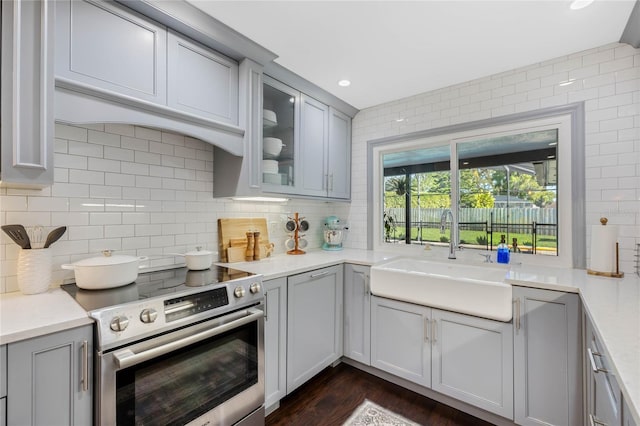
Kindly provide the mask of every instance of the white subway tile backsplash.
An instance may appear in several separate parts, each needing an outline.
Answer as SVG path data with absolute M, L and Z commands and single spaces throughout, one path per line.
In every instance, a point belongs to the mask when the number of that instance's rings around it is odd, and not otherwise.
M 121 148 L 139 151 L 145 151 L 145 152 L 149 151 L 149 140 L 140 139 L 132 137 L 127 137 L 123 136 L 121 139 Z
M 162 141 L 162 136 L 161 131 L 154 129 L 136 126 L 135 129 L 135 134 L 136 138 L 142 139 L 146 139 L 152 141 Z
M 95 171 L 81 170 L 69 169 L 69 182 L 77 184 L 92 184 L 103 185 L 105 182 L 105 173 L 100 171 Z
M 161 165 L 161 155 L 156 153 L 139 151 L 134 151 L 135 155 L 135 162 L 139 164 Z
M 27 196 L 9 196 L 5 195 L 0 197 L 0 207 L 3 212 L 12 211 L 23 211 L 27 210 Z
M 135 182 L 137 187 L 148 188 L 161 188 L 162 186 L 162 178 L 143 176 L 136 176 Z
M 110 250 L 119 251 L 127 248 L 123 247 L 122 240 L 121 238 L 104 238 L 102 239 L 94 239 L 88 240 L 89 244 L 89 250 L 88 248 L 90 254 L 96 254 L 100 253 L 105 250 Z
M 88 162 L 88 168 L 89 170 L 119 173 L 121 172 L 120 164 L 121 165 L 120 161 L 98 158 L 93 158 L 89 157 Z
M 48 212 L 69 211 L 69 202 L 67 198 L 61 197 L 34 197 L 30 196 L 28 199 L 28 204 L 27 211 L 34 212 Z
M 90 225 L 109 225 L 109 224 L 113 225 L 122 223 L 122 214 L 118 212 L 91 212 L 89 215 L 89 221 Z
M 89 197 L 89 184 L 69 183 L 56 183 L 52 188 L 52 195 L 56 197 Z
M 54 153 L 54 162 L 57 168 L 80 169 L 87 169 L 88 161 L 87 157 L 85 157 L 74 155 L 70 155 L 58 153 Z
M 124 149 L 116 147 L 104 147 L 104 158 L 107 159 L 123 161 L 132 162 L 134 161 L 134 151 L 130 149 Z
M 51 212 L 51 226 L 67 226 L 69 231 L 69 226 L 84 226 L 89 224 L 89 212 Z
M 88 157 L 92 157 L 103 158 L 103 147 L 100 145 L 91 144 L 84 142 L 68 141 L 68 153 L 72 155 Z
M 100 239 L 104 238 L 104 226 L 80 226 L 73 224 L 75 225 L 68 228 L 68 240 L 79 240 Z
M 109 123 L 105 123 L 105 132 L 118 135 L 131 137 L 135 136 L 134 127 L 129 125 L 114 123 L 116 124 Z
M 93 146 L 98 146 L 103 145 L 111 147 L 121 147 L 121 139 L 120 135 L 111 133 L 105 133 L 103 129 L 101 130 L 89 130 L 88 135 L 88 141 L 92 144 L 96 144 Z
M 61 139 L 71 140 L 78 141 L 82 141 L 87 142 L 87 137 L 88 131 L 84 128 L 55 123 L 55 134 L 56 138 Z
M 151 248 L 149 240 L 149 237 L 129 237 L 125 238 L 122 238 L 122 250 L 131 250 Z

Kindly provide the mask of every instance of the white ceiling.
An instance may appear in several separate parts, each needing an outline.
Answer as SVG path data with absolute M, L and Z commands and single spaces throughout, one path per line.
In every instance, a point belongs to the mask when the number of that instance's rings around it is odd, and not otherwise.
M 490 1 L 228 1 L 187 0 L 192 4 L 278 55 L 276 62 L 359 109 L 501 72 L 618 41 L 630 16 L 635 0 L 598 0 L 583 10 L 571 11 L 566 0 L 525 1 L 515 0 Z M 336 81 L 347 78 L 352 81 L 351 87 L 339 87 Z

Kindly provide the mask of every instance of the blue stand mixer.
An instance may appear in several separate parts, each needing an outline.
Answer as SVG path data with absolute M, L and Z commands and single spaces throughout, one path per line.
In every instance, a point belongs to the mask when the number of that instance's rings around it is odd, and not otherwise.
M 324 237 L 324 244 L 322 245 L 322 249 L 331 251 L 342 250 L 344 241 L 348 230 L 348 226 L 342 223 L 338 217 L 334 216 L 328 216 L 324 222 L 324 229 L 323 233 Z

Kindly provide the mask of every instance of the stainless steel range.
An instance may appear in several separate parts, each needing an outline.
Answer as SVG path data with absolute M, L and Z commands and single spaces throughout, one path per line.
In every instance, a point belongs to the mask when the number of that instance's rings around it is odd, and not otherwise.
M 262 276 L 215 266 L 205 271 L 189 271 L 183 268 L 140 274 L 134 284 L 107 290 L 83 290 L 72 284 L 61 286 L 96 320 L 95 385 L 96 423 L 100 425 L 234 425 L 264 425 L 264 326 Z

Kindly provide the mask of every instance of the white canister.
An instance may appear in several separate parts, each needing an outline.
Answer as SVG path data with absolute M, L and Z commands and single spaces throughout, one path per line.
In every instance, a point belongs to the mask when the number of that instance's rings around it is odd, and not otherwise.
M 20 291 L 24 294 L 36 294 L 44 292 L 48 290 L 52 279 L 52 252 L 50 248 L 43 248 L 41 249 L 21 249 L 19 253 L 17 267 L 17 280 Z

